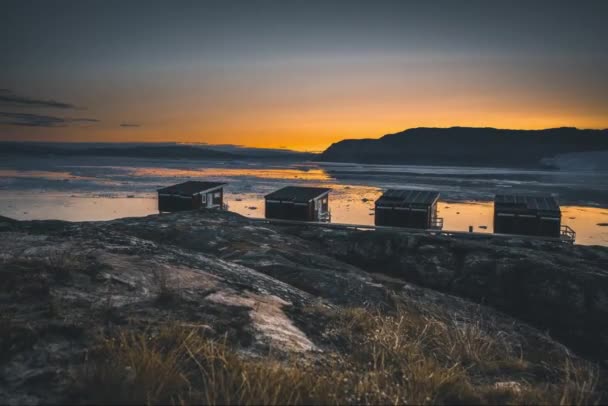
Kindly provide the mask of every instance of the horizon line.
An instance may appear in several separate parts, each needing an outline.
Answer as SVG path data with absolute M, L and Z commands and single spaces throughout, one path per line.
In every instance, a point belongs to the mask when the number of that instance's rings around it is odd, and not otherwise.
M 538 132 L 552 130 L 570 129 L 580 131 L 608 131 L 608 128 L 581 128 L 574 126 L 564 126 L 543 128 L 539 129 L 519 128 L 505 128 L 478 126 L 467 126 L 455 125 L 444 127 L 424 126 L 412 127 L 396 132 L 387 133 L 374 137 L 346 138 L 330 143 L 322 150 L 298 149 L 287 147 L 280 147 L 248 146 L 240 144 L 232 144 L 228 143 L 216 144 L 212 144 L 202 141 L 148 141 L 144 140 L 140 141 L 92 141 L 88 140 L 78 141 L 46 140 L 20 140 L 12 139 L 0 140 L 0 144 L 6 143 L 39 144 L 122 144 L 140 144 L 163 145 L 161 144 L 212 147 L 228 147 L 244 149 L 267 150 L 298 153 L 320 154 L 333 145 L 340 142 L 350 140 L 379 140 L 385 136 L 398 134 L 417 129 L 480 129 L 510 131 L 521 131 Z

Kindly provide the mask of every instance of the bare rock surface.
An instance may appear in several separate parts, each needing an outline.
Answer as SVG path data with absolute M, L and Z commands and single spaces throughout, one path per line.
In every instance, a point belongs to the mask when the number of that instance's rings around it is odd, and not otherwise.
M 372 273 L 386 273 L 415 284 L 466 298 L 492 307 L 535 325 L 580 351 L 608 363 L 608 248 L 599 246 L 583 246 L 540 241 L 493 239 L 476 240 L 458 239 L 441 236 L 411 235 L 387 232 L 343 231 L 313 228 L 292 228 L 285 231 L 314 242 L 327 254 Z
M 551 336 L 569 343 L 595 345 L 589 353 L 597 360 L 605 360 L 608 346 L 607 249 L 596 247 L 536 246 L 521 242 L 504 243 L 467 241 L 379 233 L 271 226 L 228 212 L 203 211 L 101 222 L 72 223 L 55 221 L 18 222 L 0 217 L 0 329 L 4 329 L 0 345 L 0 403 L 27 404 L 69 402 L 79 367 L 86 359 L 90 345 L 100 335 L 118 328 L 150 329 L 169 322 L 205 329 L 248 354 L 263 354 L 269 350 L 306 357 L 322 358 L 327 345 L 322 336 L 323 317 L 313 318 L 301 310 L 310 306 L 391 308 L 396 302 L 430 313 L 440 310 L 462 323 L 488 323 L 488 328 L 502 330 L 515 342 L 531 343 L 541 351 L 570 351 Z M 524 324 L 506 313 L 528 321 Z M 500 384 L 511 384 L 508 376 Z

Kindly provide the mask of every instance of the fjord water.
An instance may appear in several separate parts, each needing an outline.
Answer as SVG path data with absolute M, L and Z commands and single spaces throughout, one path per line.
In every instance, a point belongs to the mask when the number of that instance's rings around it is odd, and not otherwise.
M 264 217 L 264 195 L 287 184 L 331 187 L 330 203 L 333 222 L 372 225 L 374 220 L 373 203 L 386 188 L 409 188 L 441 191 L 441 199 L 438 205 L 439 216 L 444 218 L 444 230 L 467 231 L 471 225 L 476 232 L 492 232 L 492 196 L 498 192 L 549 193 L 557 195 L 562 207 L 562 222 L 576 230 L 578 244 L 608 245 L 608 173 L 595 170 L 556 170 L 388 165 L 336 164 L 301 162 L 264 163 L 260 162 L 216 161 L 212 162 L 113 158 L 74 158 L 58 160 L 43 158 L 30 159 L 9 159 L 0 164 L 0 215 L 21 219 L 57 219 L 75 221 L 104 220 L 157 213 L 155 190 L 160 187 L 192 179 L 227 182 L 225 198 L 230 210 L 249 217 Z

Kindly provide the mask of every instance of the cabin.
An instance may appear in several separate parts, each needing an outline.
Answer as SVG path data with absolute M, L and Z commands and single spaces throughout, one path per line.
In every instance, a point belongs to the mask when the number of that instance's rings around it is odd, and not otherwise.
M 201 209 L 204 208 L 217 208 L 221 209 L 224 207 L 223 200 L 223 187 L 225 183 L 193 181 L 189 181 L 159 189 L 158 190 L 158 206 L 159 212 L 170 212 Z
M 278 219 L 319 222 L 322 221 L 326 222 L 330 221 L 330 214 L 328 202 L 330 188 L 287 186 L 265 196 L 265 217 L 271 219 Z
M 560 238 L 561 232 L 561 210 L 555 198 L 549 195 L 544 195 L 534 196 L 514 194 L 496 194 L 494 201 L 494 232 L 502 234 L 512 234 L 538 236 Z
M 388 189 L 375 203 L 375 226 L 385 226 L 400 227 L 418 229 L 442 229 L 444 219 L 437 217 L 437 202 L 439 197 L 439 193 L 435 191 L 407 190 L 406 189 Z

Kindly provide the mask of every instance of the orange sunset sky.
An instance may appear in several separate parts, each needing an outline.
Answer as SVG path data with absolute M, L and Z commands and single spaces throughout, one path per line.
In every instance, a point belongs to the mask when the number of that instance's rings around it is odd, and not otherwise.
M 76 2 L 40 3 L 35 12 L 10 1 L 0 20 L 0 43 L 7 61 L 0 74 L 0 140 L 70 141 L 87 142 L 196 142 L 319 151 L 340 139 L 374 137 L 418 126 L 438 127 L 465 126 L 532 129 L 566 126 L 608 128 L 608 73 L 607 29 L 601 18 L 605 3 L 572 6 L 539 2 L 529 7 L 471 2 L 460 6 L 450 3 L 385 2 L 374 5 L 366 2 L 306 3 L 249 2 L 230 7 L 220 2 L 183 2 L 173 6 L 168 2 L 89 3 L 87 8 Z

